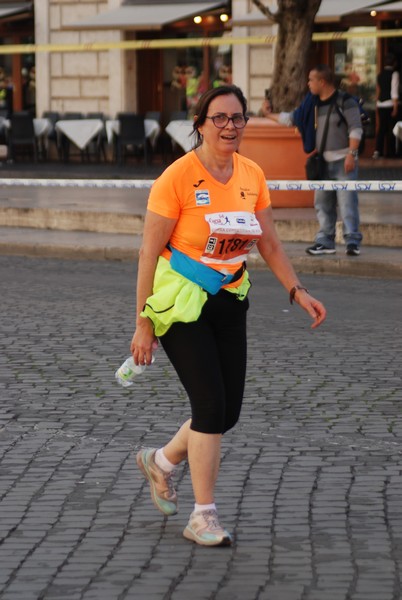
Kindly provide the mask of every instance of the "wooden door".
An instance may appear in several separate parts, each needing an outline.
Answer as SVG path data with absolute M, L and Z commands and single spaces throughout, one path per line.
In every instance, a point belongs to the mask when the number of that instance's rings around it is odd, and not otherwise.
M 138 113 L 143 114 L 151 110 L 158 111 L 162 111 L 163 105 L 163 87 L 162 64 L 162 51 L 156 50 L 139 50 L 137 57 L 138 105 Z

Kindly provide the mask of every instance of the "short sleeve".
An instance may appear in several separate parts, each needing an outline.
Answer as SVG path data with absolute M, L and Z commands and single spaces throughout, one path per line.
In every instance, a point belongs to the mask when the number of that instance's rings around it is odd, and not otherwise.
M 264 173 L 261 168 L 258 168 L 259 186 L 259 192 L 256 203 L 255 207 L 255 211 L 263 210 L 264 209 L 271 205 L 270 195 Z
M 169 218 L 178 219 L 180 215 L 180 205 L 178 191 L 174 183 L 174 177 L 170 174 L 168 169 L 156 180 L 152 186 L 148 200 L 147 209 L 159 215 Z

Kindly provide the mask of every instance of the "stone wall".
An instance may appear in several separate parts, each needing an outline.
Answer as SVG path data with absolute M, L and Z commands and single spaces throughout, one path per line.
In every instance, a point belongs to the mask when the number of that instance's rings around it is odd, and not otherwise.
M 37 79 L 40 84 L 37 91 L 37 112 L 38 116 L 45 110 L 53 110 L 63 113 L 68 111 L 89 112 L 102 112 L 111 116 L 124 108 L 125 95 L 124 90 L 124 68 L 125 60 L 124 51 L 105 51 L 63 52 L 37 53 Z M 57 44 L 105 42 L 117 42 L 124 38 L 121 31 L 82 31 L 63 29 L 70 25 L 120 5 L 120 0 L 35 0 L 35 35 L 37 44 Z
M 37 85 L 37 116 L 47 109 L 63 113 L 68 111 L 91 112 L 101 112 L 113 117 L 118 111 L 129 110 L 135 111 L 137 107 L 136 91 L 137 87 L 136 74 L 137 53 L 118 50 L 38 53 L 36 59 Z M 37 44 L 56 44 L 106 42 L 117 42 L 124 39 L 125 34 L 120 30 L 84 31 L 68 29 L 69 25 L 91 17 L 95 14 L 119 7 L 122 0 L 35 0 L 35 39 Z M 250 110 L 257 113 L 264 97 L 264 90 L 270 87 L 273 67 L 274 45 L 254 46 L 243 44 L 232 46 L 233 81 L 242 88 L 248 100 Z M 234 25 L 232 36 L 273 35 L 277 29 L 261 18 L 261 14 L 250 0 L 232 0 L 232 20 L 260 18 L 261 25 L 241 26 Z M 276 0 L 266 0 L 268 6 L 276 7 Z
M 272 79 L 275 45 L 233 45 L 232 55 L 233 77 L 233 82 L 241 87 L 247 98 L 250 111 L 257 113 L 264 98 L 264 90 L 270 87 Z M 266 21 L 257 8 L 252 4 L 251 0 L 232 0 L 232 18 L 233 22 L 232 37 L 261 36 L 271 36 L 276 34 L 277 28 Z M 265 4 L 276 11 L 276 0 L 266 0 Z M 262 23 L 257 25 L 236 25 L 236 23 L 253 23 L 253 21 Z

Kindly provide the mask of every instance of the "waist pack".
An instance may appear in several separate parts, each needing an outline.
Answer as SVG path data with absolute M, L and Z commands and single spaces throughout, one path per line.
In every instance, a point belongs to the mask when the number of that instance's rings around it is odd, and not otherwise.
M 185 254 L 174 248 L 169 245 L 168 248 L 172 253 L 170 261 L 170 266 L 180 274 L 201 287 L 210 294 L 214 295 L 218 293 L 222 286 L 230 283 L 240 278 L 245 269 L 245 264 L 234 274 L 224 274 L 191 258 Z
M 324 158 L 320 153 L 316 153 L 308 158 L 305 165 L 306 175 L 307 180 L 323 180 L 325 177 L 325 167 L 326 163 Z

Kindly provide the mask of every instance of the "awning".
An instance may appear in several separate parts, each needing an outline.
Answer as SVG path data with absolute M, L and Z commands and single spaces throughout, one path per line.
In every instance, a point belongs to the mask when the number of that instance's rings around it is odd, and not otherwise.
M 218 7 L 225 5 L 225 2 L 198 2 L 186 4 L 152 4 L 121 6 L 116 9 L 100 13 L 93 17 L 85 20 L 70 24 L 62 29 L 109 29 L 142 30 L 160 29 L 165 25 L 186 18 L 207 12 Z
M 365 9 L 370 10 L 370 6 L 375 3 L 375 0 L 353 0 L 322 0 L 320 7 L 316 16 L 317 19 L 332 17 L 338 17 L 356 12 L 356 11 Z
M 398 2 L 393 2 L 389 4 L 384 5 L 374 5 L 370 7 L 370 10 L 374 10 L 378 12 L 402 12 L 402 1 L 396 1 Z
M 32 2 L 24 2 L 20 3 L 10 3 L 0 4 L 0 20 L 22 13 L 31 12 L 32 10 Z
M 316 15 L 315 22 L 317 23 L 338 20 L 343 16 L 364 9 L 371 10 L 371 6 L 375 4 L 375 0 L 347 0 L 322 0 L 320 7 Z M 242 17 L 232 19 L 232 26 L 260 26 L 267 23 L 267 17 L 256 9 L 251 13 Z

